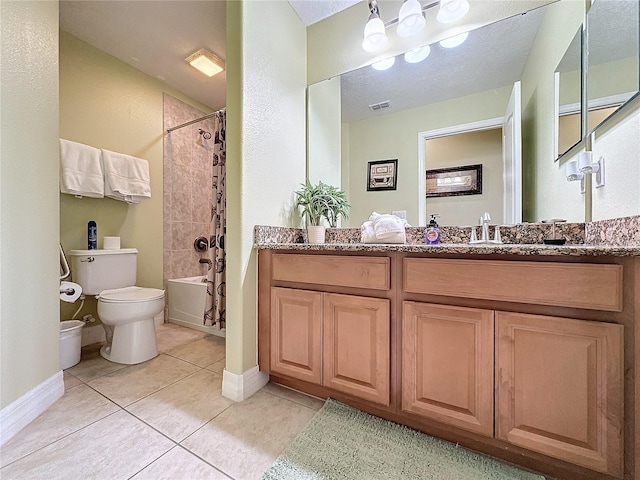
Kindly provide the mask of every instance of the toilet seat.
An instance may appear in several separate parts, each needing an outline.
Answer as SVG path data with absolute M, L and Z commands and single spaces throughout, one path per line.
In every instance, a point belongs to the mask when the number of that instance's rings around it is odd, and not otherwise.
M 136 303 L 150 301 L 163 298 L 165 291 L 160 289 L 132 286 L 123 288 L 103 290 L 98 296 L 98 300 L 104 303 Z

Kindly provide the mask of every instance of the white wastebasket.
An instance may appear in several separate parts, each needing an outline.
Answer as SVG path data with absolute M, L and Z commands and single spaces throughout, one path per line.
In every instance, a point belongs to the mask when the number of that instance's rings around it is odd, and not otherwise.
M 60 365 L 63 370 L 71 367 L 79 363 L 81 355 L 82 327 L 85 325 L 83 321 L 77 320 L 60 321 Z

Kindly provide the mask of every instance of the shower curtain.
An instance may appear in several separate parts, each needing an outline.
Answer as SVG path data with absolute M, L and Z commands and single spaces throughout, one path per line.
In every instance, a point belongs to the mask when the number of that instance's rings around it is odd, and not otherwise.
M 209 251 L 211 263 L 207 276 L 207 293 L 204 320 L 204 326 L 216 326 L 220 329 L 225 328 L 226 318 L 226 299 L 225 295 L 226 279 L 225 245 L 226 223 L 226 193 L 225 189 L 226 177 L 226 143 L 225 139 L 226 121 L 226 110 L 220 110 L 214 117 L 214 147 L 212 159 L 212 187 L 211 208 L 210 247 Z

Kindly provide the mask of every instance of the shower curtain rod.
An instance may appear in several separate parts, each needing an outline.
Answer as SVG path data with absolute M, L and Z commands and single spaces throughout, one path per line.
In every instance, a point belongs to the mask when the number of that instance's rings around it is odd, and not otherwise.
M 225 109 L 223 108 L 199 118 L 193 120 L 179 125 L 171 128 L 166 129 L 166 133 L 170 133 L 170 132 L 181 128 L 187 126 L 191 125 L 214 116 L 220 112 L 224 111 Z

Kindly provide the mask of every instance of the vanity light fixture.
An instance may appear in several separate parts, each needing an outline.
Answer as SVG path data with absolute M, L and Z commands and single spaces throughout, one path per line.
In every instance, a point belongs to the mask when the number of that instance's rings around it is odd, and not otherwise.
M 422 8 L 418 0 L 405 0 L 400 9 L 399 13 L 397 31 L 398 37 L 408 37 L 417 34 L 424 28 L 426 21 L 422 11 Z
M 362 46 L 365 51 L 372 52 L 376 52 L 382 50 L 387 45 L 388 41 L 385 31 L 385 26 L 381 19 L 380 20 L 379 9 L 376 0 L 369 0 L 369 5 L 370 13 L 364 32 L 364 38 Z
M 202 48 L 186 58 L 186 62 L 209 77 L 212 77 L 224 70 L 224 62 L 211 52 L 204 48 Z
M 426 46 L 421 47 L 408 51 L 404 54 L 404 58 L 407 63 L 418 63 L 426 59 L 429 55 L 431 50 L 429 45 L 424 45 Z
M 464 17 L 468 12 L 470 7 L 467 0 L 441 0 L 440 7 L 437 17 L 438 22 L 445 24 L 454 22 Z
M 573 160 L 566 163 L 565 168 L 565 173 L 567 181 L 571 182 L 576 181 L 580 181 L 581 189 L 580 188 L 581 193 L 585 193 L 585 175 L 580 171 L 577 160 Z
M 371 66 L 375 69 L 379 71 L 383 71 L 388 69 L 392 67 L 395 62 L 395 57 L 390 57 L 388 58 L 372 64 Z
M 397 36 L 402 37 L 408 37 L 419 33 L 427 23 L 423 12 L 439 5 L 440 9 L 437 15 L 437 21 L 441 23 L 452 23 L 462 18 L 469 12 L 469 4 L 467 0 L 436 0 L 421 6 L 420 0 L 404 0 L 397 18 L 385 24 L 381 20 L 377 0 L 368 0 L 369 14 L 368 20 L 364 30 L 364 38 L 362 46 L 365 51 L 372 52 L 379 52 L 389 43 L 384 28 L 397 24 Z
M 454 48 L 460 45 L 465 42 L 469 34 L 468 32 L 464 32 L 464 33 L 445 39 L 439 42 L 440 45 L 445 48 Z
M 595 187 L 598 188 L 605 186 L 604 177 L 604 159 L 602 156 L 595 164 L 593 161 L 593 153 L 590 151 L 586 151 L 579 154 L 577 164 L 580 172 L 585 175 L 595 175 Z

